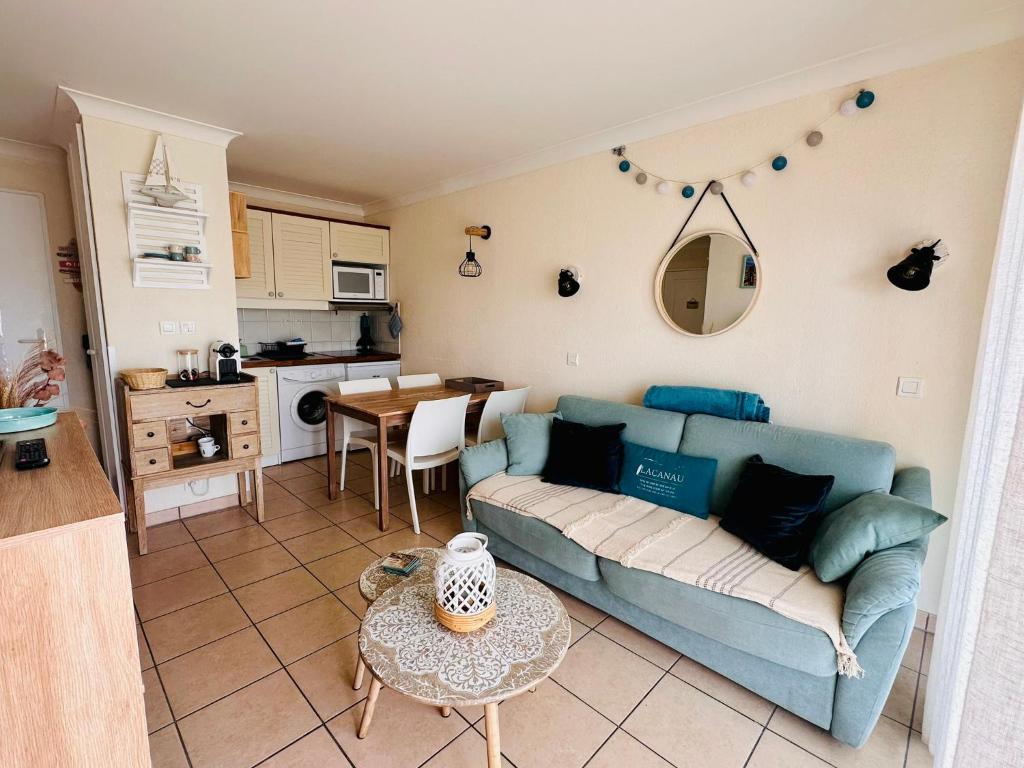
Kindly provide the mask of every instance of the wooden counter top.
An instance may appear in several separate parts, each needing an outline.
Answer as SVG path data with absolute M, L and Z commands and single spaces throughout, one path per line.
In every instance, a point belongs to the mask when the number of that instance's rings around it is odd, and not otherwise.
M 291 360 L 276 360 L 263 358 L 257 359 L 259 355 L 248 358 L 243 358 L 241 368 L 246 369 L 264 367 L 283 367 L 317 365 L 359 363 L 386 362 L 397 361 L 401 359 L 401 354 L 386 352 L 360 353 L 354 351 L 347 351 L 315 353 L 307 358 Z
M 0 468 L 0 548 L 9 543 L 9 539 L 63 526 L 86 522 L 110 515 L 122 516 L 122 510 L 87 438 L 76 412 L 59 413 L 56 424 L 42 429 L 0 435 L 6 445 Z M 45 439 L 50 462 L 49 467 L 23 471 L 14 468 L 17 441 L 41 438 Z

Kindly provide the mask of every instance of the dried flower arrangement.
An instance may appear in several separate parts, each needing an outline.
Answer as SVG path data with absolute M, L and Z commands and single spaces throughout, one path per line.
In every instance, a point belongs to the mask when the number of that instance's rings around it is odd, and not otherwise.
M 15 371 L 11 372 L 8 366 L 0 365 L 0 408 L 28 407 L 33 399 L 38 407 L 60 394 L 60 387 L 58 383 L 65 380 L 65 359 L 55 351 L 48 349 L 45 340 L 32 343 L 32 348 Z

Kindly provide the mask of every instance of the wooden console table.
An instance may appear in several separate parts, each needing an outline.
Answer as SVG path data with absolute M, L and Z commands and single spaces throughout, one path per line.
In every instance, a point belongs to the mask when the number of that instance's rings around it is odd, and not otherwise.
M 143 390 L 132 390 L 119 378 L 118 383 L 123 403 L 122 424 L 123 466 L 131 485 L 129 527 L 137 532 L 140 554 L 148 552 L 145 516 L 145 491 L 233 473 L 238 475 L 240 505 L 249 502 L 246 481 L 248 473 L 252 472 L 252 486 L 258 521 L 264 521 L 258 380 L 244 372 L 239 383 Z M 213 457 L 203 459 L 193 438 L 197 427 L 211 433 L 220 449 Z

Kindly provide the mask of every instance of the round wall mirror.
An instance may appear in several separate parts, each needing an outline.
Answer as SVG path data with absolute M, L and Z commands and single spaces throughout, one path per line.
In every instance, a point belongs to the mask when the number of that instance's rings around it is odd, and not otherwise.
M 750 311 L 759 293 L 760 265 L 748 244 L 735 236 L 722 232 L 704 232 L 692 235 L 675 246 L 662 261 L 655 280 L 655 300 L 662 317 L 677 331 L 690 335 L 709 336 L 724 332 L 739 323 Z

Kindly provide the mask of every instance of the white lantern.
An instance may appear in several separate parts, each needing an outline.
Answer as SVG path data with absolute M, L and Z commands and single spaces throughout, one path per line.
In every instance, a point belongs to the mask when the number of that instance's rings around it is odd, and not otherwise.
M 435 572 L 435 615 L 443 625 L 454 631 L 469 632 L 485 625 L 496 613 L 495 588 L 496 570 L 493 558 L 487 550 L 487 536 L 474 532 L 460 533 L 450 540 L 440 555 Z

